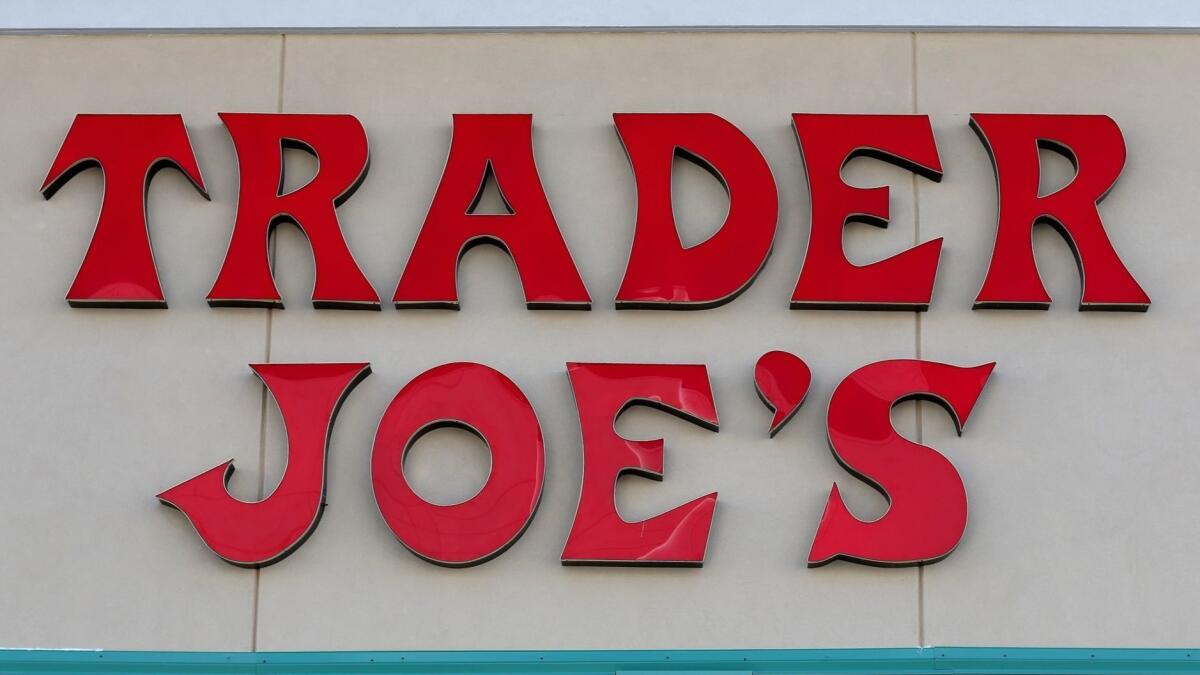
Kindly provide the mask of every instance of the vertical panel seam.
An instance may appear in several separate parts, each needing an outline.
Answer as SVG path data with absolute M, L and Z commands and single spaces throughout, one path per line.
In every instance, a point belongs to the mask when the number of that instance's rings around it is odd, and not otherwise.
M 917 569 L 917 647 L 925 646 L 924 577 L 924 565 L 919 565 Z M 917 33 L 914 31 L 910 33 L 910 56 L 911 113 L 917 114 L 918 108 Z M 912 187 L 914 230 L 914 245 L 920 245 L 920 225 L 919 182 L 918 177 L 914 172 L 911 177 Z M 922 355 L 922 322 L 921 312 L 914 312 L 915 324 L 914 344 L 916 358 L 920 359 Z M 915 406 L 917 443 L 923 443 L 922 412 L 922 404 L 918 401 Z
M 259 449 L 259 480 L 258 497 L 261 501 L 265 496 L 266 443 L 267 409 L 268 392 L 264 383 L 261 390 Z M 251 648 L 252 653 L 257 651 L 261 581 L 261 569 L 256 568 L 254 572 Z M 276 113 L 283 113 L 284 87 L 286 68 L 286 33 L 280 33 L 279 73 L 277 87 Z M 265 313 L 265 331 L 264 362 L 269 363 L 271 359 L 273 312 L 272 308 L 266 308 Z M 269 241 L 269 254 L 274 268 L 275 249 L 273 241 Z

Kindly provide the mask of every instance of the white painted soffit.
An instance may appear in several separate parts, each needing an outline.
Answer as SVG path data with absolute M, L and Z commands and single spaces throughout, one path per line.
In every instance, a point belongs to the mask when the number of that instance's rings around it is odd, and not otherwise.
M 143 32 L 345 32 L 724 30 L 931 30 L 1200 32 L 1200 0 L 594 0 L 590 2 L 563 0 L 199 0 L 0 0 L 0 33 Z

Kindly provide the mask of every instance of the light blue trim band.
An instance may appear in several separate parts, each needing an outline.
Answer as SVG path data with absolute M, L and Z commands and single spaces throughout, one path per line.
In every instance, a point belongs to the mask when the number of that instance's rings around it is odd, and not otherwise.
M 1190 0 L 1099 1 L 1095 0 L 841 0 L 610 0 L 583 2 L 556 0 L 524 0 L 517 2 L 466 0 L 353 0 L 347 3 L 324 0 L 206 0 L 202 2 L 164 2 L 160 0 L 3 0 L 0 4 L 0 31 L 39 32 L 189 31 L 194 32 L 512 31 L 517 30 L 810 30 L 1030 30 L 1195 31 L 1200 28 L 1200 3 Z
M 946 675 L 950 673 L 1070 675 L 1147 675 L 1200 672 L 1200 649 L 1128 649 L 927 647 L 921 648 L 869 649 L 600 651 L 257 652 L 158 652 L 136 651 L 0 650 L 0 672 L 43 673 L 210 673 L 240 674 L 283 673 L 337 674 L 356 673 L 616 673 L 624 675 L 639 673 L 774 673 Z

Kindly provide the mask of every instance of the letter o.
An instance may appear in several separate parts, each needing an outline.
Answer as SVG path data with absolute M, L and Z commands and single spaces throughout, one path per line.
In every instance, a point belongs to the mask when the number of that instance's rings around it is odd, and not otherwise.
M 518 539 L 534 517 L 542 493 L 545 459 L 543 439 L 535 411 L 517 385 L 497 370 L 480 364 L 460 362 L 437 366 L 417 376 L 396 395 L 380 420 L 372 455 L 372 483 L 377 504 L 387 525 L 406 548 L 429 562 L 451 568 L 478 565 L 502 553 Z M 434 505 L 415 493 L 403 475 L 403 461 L 409 449 L 424 433 L 451 425 L 473 432 L 487 443 L 492 458 L 490 475 L 482 489 L 467 501 L 452 505 Z

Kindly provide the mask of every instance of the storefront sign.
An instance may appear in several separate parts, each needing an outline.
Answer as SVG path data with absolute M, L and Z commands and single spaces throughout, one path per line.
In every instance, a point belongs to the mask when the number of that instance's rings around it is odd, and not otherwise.
M 426 561 L 452 567 L 474 566 L 501 554 L 519 538 L 535 515 L 543 489 L 545 450 L 538 418 L 527 398 L 506 375 L 479 363 L 449 363 L 420 374 L 397 394 L 379 424 L 370 462 L 374 494 L 383 519 L 402 544 Z M 628 266 L 614 302 L 619 309 L 705 309 L 731 302 L 751 285 L 771 254 L 780 209 L 776 183 L 762 154 L 738 128 L 715 114 L 614 114 L 616 130 L 632 165 L 638 207 Z M 834 456 L 847 470 L 883 493 L 891 506 L 883 517 L 868 523 L 851 514 L 834 485 L 807 559 L 811 567 L 841 559 L 888 567 L 937 562 L 954 551 L 967 523 L 967 496 L 957 469 L 936 450 L 904 439 L 892 428 L 889 411 L 897 402 L 914 398 L 933 400 L 945 408 L 961 432 L 996 364 L 962 367 L 920 360 L 888 360 L 865 365 L 842 379 L 830 398 L 826 428 Z M 1109 242 L 1097 206 L 1117 180 L 1125 160 L 1124 138 L 1112 119 L 1098 115 L 973 114 L 970 122 L 992 157 L 997 181 L 999 212 L 994 251 L 974 308 L 1048 308 L 1050 301 L 1035 264 L 1031 234 L 1034 224 L 1049 223 L 1065 237 L 1079 263 L 1082 310 L 1147 311 L 1150 301 Z M 362 184 L 370 160 L 364 127 L 351 115 L 222 113 L 237 153 L 241 189 L 228 251 L 207 300 L 211 306 L 283 308 L 267 250 L 277 223 L 294 222 L 308 238 L 315 264 L 314 307 L 380 310 L 380 296 L 363 274 L 343 237 L 336 210 Z M 592 300 L 553 215 L 534 162 L 531 115 L 454 115 L 454 136 L 440 185 L 390 301 L 397 308 L 459 308 L 456 270 L 465 250 L 479 244 L 496 244 L 513 257 L 529 309 L 590 309 Z M 718 414 L 705 365 L 567 363 L 583 438 L 583 478 L 575 519 L 561 555 L 563 565 L 701 566 L 718 497 L 708 494 L 643 522 L 626 522 L 615 509 L 615 482 L 623 473 L 662 478 L 663 440 L 631 441 L 614 432 L 614 419 L 631 405 L 650 405 L 717 432 Z M 925 115 L 796 114 L 791 117 L 808 177 L 812 212 L 808 250 L 790 301 L 791 309 L 926 310 L 931 302 L 942 242 L 938 238 L 867 266 L 850 263 L 842 247 L 843 228 L 850 222 L 888 225 L 889 189 L 847 185 L 840 172 L 852 157 L 868 156 L 939 182 L 942 169 L 930 121 Z M 226 489 L 233 462 L 219 465 L 158 495 L 161 501 L 182 511 L 211 550 L 234 565 L 267 566 L 295 551 L 316 528 L 324 505 L 328 444 L 337 411 L 356 384 L 371 373 L 367 363 L 251 364 L 275 400 L 287 429 L 288 463 L 278 489 L 260 502 L 237 501 Z M 148 232 L 145 202 L 152 176 L 160 167 L 176 167 L 204 194 L 204 182 L 180 115 L 78 115 L 42 187 L 47 199 L 81 169 L 99 166 L 105 182 L 99 223 L 66 300 L 74 307 L 166 308 Z M 403 458 L 421 434 L 446 425 L 468 429 L 485 441 L 491 453 L 491 473 L 479 493 L 458 505 L 436 506 L 417 495 L 403 476 Z M 697 163 L 718 178 L 729 196 L 728 215 L 717 233 L 696 246 L 682 246 L 672 210 L 670 173 L 677 155 Z M 793 354 L 771 351 L 746 370 L 774 415 L 767 432 L 774 436 L 805 401 L 812 375 L 809 365 Z M 1039 195 L 1039 149 L 1050 149 L 1071 159 L 1077 174 L 1064 188 Z M 309 183 L 285 194 L 282 148 L 299 147 L 316 156 L 320 166 Z M 474 213 L 486 183 L 495 180 L 508 213 Z

